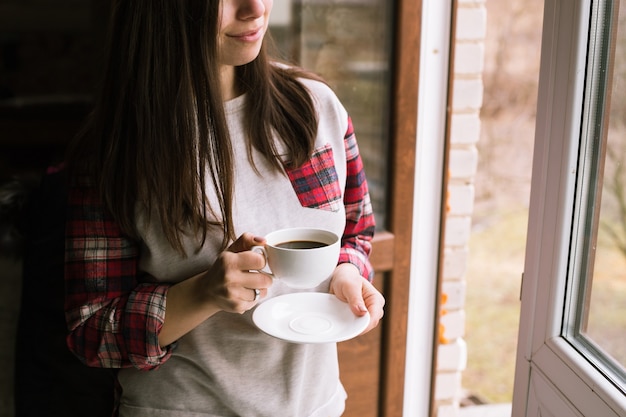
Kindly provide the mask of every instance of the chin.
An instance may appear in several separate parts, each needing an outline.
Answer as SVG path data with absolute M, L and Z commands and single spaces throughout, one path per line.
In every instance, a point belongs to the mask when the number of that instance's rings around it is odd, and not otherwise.
M 261 46 L 260 45 L 248 48 L 244 51 L 239 51 L 239 53 L 233 50 L 232 52 L 226 53 L 222 60 L 222 64 L 236 67 L 241 66 L 248 64 L 253 61 L 257 58 L 260 52 Z

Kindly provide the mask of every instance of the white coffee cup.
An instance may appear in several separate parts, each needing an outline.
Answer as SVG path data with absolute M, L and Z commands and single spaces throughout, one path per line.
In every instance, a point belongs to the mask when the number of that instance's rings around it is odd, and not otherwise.
M 280 280 L 290 287 L 301 289 L 316 287 L 332 274 L 337 265 L 340 251 L 340 237 L 334 233 L 326 230 L 313 228 L 290 228 L 272 232 L 265 236 L 266 246 L 254 246 L 252 250 L 263 254 L 266 259 L 266 268 L 261 272 L 268 273 L 273 277 Z

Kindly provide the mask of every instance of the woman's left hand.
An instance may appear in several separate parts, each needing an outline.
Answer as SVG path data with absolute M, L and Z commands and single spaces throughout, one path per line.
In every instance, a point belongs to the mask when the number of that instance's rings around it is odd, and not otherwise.
M 370 323 L 363 333 L 366 333 L 377 326 L 384 313 L 383 309 L 385 302 L 383 295 L 368 281 L 361 276 L 357 268 L 353 265 L 345 263 L 337 266 L 330 283 L 330 293 L 335 295 L 339 299 L 349 304 L 352 311 L 358 316 L 362 316 L 368 312 L 370 315 Z

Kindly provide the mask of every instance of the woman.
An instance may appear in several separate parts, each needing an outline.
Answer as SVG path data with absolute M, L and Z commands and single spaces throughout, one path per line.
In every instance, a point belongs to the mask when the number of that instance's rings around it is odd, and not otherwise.
M 368 259 L 374 222 L 362 166 L 349 117 L 329 87 L 300 69 L 271 62 L 263 45 L 273 0 L 116 0 L 114 5 L 105 74 L 101 93 L 86 128 L 72 148 L 68 160 L 70 180 L 66 242 L 66 316 L 70 330 L 68 346 L 85 363 L 93 367 L 118 368 L 118 414 L 124 416 L 339 416 L 344 411 L 345 393 L 339 380 L 335 344 L 292 344 L 263 334 L 251 321 L 251 311 L 260 300 L 293 291 L 263 274 L 252 271 L 264 268 L 264 257 L 249 249 L 264 242 L 263 235 L 275 229 L 299 226 L 323 227 L 342 235 L 342 250 L 336 271 L 316 291 L 329 291 L 348 304 L 356 315 L 371 314 L 370 331 L 382 317 L 384 299 L 369 281 L 373 275 Z

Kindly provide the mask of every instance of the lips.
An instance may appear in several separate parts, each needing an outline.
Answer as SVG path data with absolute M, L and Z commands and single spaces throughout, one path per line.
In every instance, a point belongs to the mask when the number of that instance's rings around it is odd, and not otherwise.
M 258 40 L 262 36 L 263 32 L 263 28 L 258 28 L 251 30 L 233 34 L 226 35 L 233 39 L 243 41 L 250 42 Z

